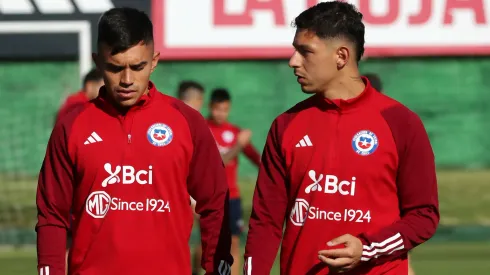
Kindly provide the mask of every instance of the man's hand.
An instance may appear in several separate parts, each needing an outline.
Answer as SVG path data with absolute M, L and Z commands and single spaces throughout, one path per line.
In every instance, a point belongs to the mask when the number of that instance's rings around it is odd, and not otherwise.
M 245 129 L 240 131 L 237 137 L 237 142 L 241 147 L 245 147 L 250 141 L 252 133 L 249 129 Z
M 223 163 L 226 165 L 236 158 L 240 152 L 242 152 L 243 148 L 249 144 L 251 136 L 251 131 L 247 129 L 240 131 L 237 136 L 237 143 L 225 153 L 222 156 Z
M 335 238 L 326 244 L 331 247 L 339 245 L 344 245 L 344 248 L 333 249 L 323 250 L 319 251 L 319 259 L 324 263 L 332 270 L 340 273 L 348 271 L 354 268 L 359 265 L 360 261 L 362 255 L 363 247 L 361 240 L 349 234 L 348 234 Z
M 195 219 L 199 219 L 200 215 L 196 213 L 196 201 L 191 197 L 190 196 L 191 206 Z

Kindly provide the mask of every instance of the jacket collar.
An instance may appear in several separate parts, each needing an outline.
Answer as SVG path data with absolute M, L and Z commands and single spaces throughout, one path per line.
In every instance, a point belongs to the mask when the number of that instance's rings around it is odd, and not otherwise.
M 100 88 L 98 97 L 95 99 L 95 103 L 102 108 L 108 112 L 113 115 L 119 116 L 124 115 L 127 113 L 135 111 L 146 108 L 153 101 L 156 96 L 157 92 L 158 92 L 153 82 L 150 81 L 148 84 L 148 92 L 140 97 L 134 105 L 129 108 L 125 114 L 121 113 L 108 98 L 107 92 L 104 85 Z
M 344 113 L 352 111 L 358 109 L 363 106 L 365 106 L 372 96 L 376 91 L 371 85 L 369 81 L 366 77 L 361 77 L 365 85 L 365 89 L 356 97 L 349 99 L 345 100 L 341 99 L 328 99 L 324 98 L 321 94 L 318 94 L 320 106 L 323 109 L 329 110 L 333 110 L 337 112 Z

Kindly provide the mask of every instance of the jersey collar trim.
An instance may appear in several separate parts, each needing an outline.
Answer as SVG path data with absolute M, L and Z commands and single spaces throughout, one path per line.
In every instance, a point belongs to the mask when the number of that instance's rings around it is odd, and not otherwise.
M 358 109 L 364 105 L 365 105 L 368 100 L 375 91 L 366 77 L 361 77 L 365 85 L 365 88 L 361 94 L 354 98 L 348 99 L 347 100 L 339 99 L 329 100 L 322 97 L 323 100 L 321 100 L 323 107 L 329 110 L 345 113 Z

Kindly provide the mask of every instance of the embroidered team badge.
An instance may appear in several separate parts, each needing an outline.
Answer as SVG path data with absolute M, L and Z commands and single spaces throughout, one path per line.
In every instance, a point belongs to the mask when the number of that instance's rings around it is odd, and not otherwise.
M 171 128 L 165 124 L 161 123 L 156 123 L 152 125 L 148 128 L 147 134 L 147 138 L 149 142 L 153 145 L 158 147 L 162 147 L 167 145 L 170 144 L 173 139 L 173 133 Z
M 376 135 L 371 131 L 367 130 L 364 130 L 357 132 L 352 139 L 352 145 L 353 149 L 356 153 L 360 155 L 365 156 L 369 155 L 375 152 L 379 144 L 378 143 L 378 139 Z
M 235 136 L 233 132 L 227 130 L 222 133 L 222 138 L 224 142 L 229 143 L 233 142 L 235 138 Z

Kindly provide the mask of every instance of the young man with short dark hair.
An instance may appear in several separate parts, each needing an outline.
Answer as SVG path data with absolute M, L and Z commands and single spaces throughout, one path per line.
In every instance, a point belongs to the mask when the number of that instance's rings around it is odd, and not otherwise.
M 254 164 L 258 167 L 260 164 L 260 156 L 254 146 L 250 143 L 251 131 L 247 129 L 241 129 L 237 126 L 229 122 L 228 118 L 231 110 L 232 102 L 231 96 L 228 90 L 223 88 L 213 89 L 210 97 L 208 125 L 212 132 L 222 157 L 225 167 L 230 193 L 230 222 L 229 226 L 232 234 L 232 242 L 231 251 L 234 261 L 231 274 L 238 275 L 241 270 L 241 258 L 240 239 L 243 229 L 242 206 L 240 192 L 238 184 L 238 155 L 242 153 Z
M 59 110 L 56 119 L 57 120 L 78 105 L 82 105 L 91 100 L 96 98 L 98 94 L 100 87 L 104 85 L 102 73 L 95 68 L 88 72 L 85 76 L 83 80 L 83 88 L 76 93 L 72 94 L 68 96 Z
M 179 83 L 176 95 L 178 99 L 179 99 L 187 105 L 199 112 L 201 111 L 204 99 L 204 86 L 196 81 L 188 80 L 184 80 Z M 200 243 L 192 247 L 192 275 L 199 274 L 201 269 L 202 247 Z M 195 220 L 194 224 L 195 228 L 199 228 L 199 215 L 195 211 L 196 202 L 191 196 L 191 206 L 194 212 L 195 216 Z
M 199 83 L 195 81 L 186 80 L 179 83 L 177 93 L 177 97 L 189 106 L 198 111 L 201 111 L 204 99 L 204 87 Z
M 52 133 L 39 177 L 37 194 L 38 222 L 36 226 L 37 236 L 38 270 L 41 275 L 65 275 L 64 255 L 66 242 L 66 229 L 71 225 L 73 241 L 69 257 L 68 274 L 98 275 L 104 274 L 191 274 L 189 246 L 188 245 L 193 219 L 189 195 L 197 201 L 196 211 L 200 214 L 201 235 L 204 250 L 202 265 L 207 274 L 229 274 L 233 260 L 230 254 L 231 236 L 228 227 L 228 189 L 224 167 L 213 137 L 204 119 L 200 114 L 177 99 L 160 93 L 149 79 L 159 60 L 159 52 L 154 51 L 153 26 L 147 15 L 132 8 L 116 8 L 103 13 L 98 26 L 98 52 L 93 55 L 94 61 L 104 77 L 104 84 L 97 99 L 78 107 L 57 122 Z
M 301 13 L 295 20 L 296 32 L 293 44 L 295 50 L 289 63 L 303 92 L 313 95 L 277 117 L 273 122 L 267 138 L 254 196 L 245 255 L 245 275 L 269 274 L 281 242 L 281 274 L 333 274 L 396 275 L 408 273 L 407 252 L 431 238 L 436 230 L 439 220 L 437 184 L 433 151 L 423 124 L 418 116 L 400 103 L 375 90 L 366 78 L 359 76 L 358 63 L 364 51 L 364 26 L 362 16 L 353 5 L 343 1 L 321 2 Z

